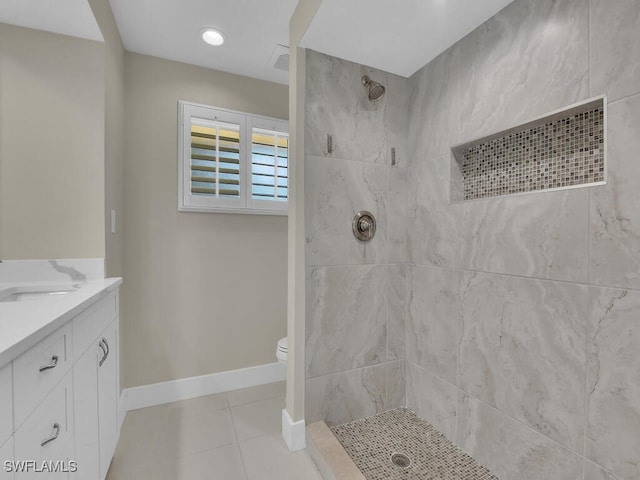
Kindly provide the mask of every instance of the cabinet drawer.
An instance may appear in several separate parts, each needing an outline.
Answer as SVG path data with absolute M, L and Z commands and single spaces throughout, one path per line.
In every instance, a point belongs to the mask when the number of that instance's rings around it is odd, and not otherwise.
M 14 475 L 11 468 L 7 471 L 5 462 L 10 462 L 14 460 L 13 438 L 9 438 L 4 445 L 0 446 L 0 480 L 14 480 Z
M 13 433 L 13 401 L 12 376 L 11 363 L 0 369 L 0 445 L 3 445 Z
M 13 363 L 14 403 L 14 428 L 18 429 L 36 407 L 71 368 L 71 324 L 70 322 L 49 336 L 19 357 Z
M 74 349 L 75 361 L 83 355 L 96 339 L 109 325 L 118 315 L 118 306 L 117 291 L 109 295 L 78 315 L 73 320 Z
M 35 461 L 40 465 L 44 462 L 52 462 L 61 461 L 66 463 L 70 445 L 73 444 L 72 373 L 68 373 L 25 422 L 16 432 L 14 436 L 16 461 Z M 42 478 L 43 473 L 31 472 L 30 474 L 22 473 L 16 475 L 17 478 Z M 68 478 L 68 473 L 61 472 L 56 474 L 48 474 L 47 478 Z

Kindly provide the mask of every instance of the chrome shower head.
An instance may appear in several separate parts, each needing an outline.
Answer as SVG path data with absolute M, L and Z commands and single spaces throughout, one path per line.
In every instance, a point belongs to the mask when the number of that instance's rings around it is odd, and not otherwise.
M 369 100 L 374 102 L 380 100 L 384 95 L 386 90 L 384 86 L 379 83 L 371 80 L 368 76 L 364 75 L 361 80 L 363 85 L 368 88 L 368 96 Z

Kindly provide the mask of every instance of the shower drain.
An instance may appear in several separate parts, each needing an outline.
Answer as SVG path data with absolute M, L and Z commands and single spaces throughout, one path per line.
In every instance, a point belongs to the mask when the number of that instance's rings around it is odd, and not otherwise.
M 332 427 L 332 431 L 367 480 L 407 480 L 411 479 L 470 480 L 499 480 L 490 471 L 480 465 L 472 458 L 456 447 L 431 425 L 421 419 L 411 409 L 399 408 L 352 422 Z
M 410 466 L 411 462 L 408 456 L 405 455 L 400 453 L 395 453 L 391 455 L 391 462 L 395 465 L 402 468 L 407 468 Z

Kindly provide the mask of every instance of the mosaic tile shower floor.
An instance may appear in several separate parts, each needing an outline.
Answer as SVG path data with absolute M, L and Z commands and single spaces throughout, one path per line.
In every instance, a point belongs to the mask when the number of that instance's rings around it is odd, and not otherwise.
M 370 417 L 330 428 L 367 480 L 499 480 L 489 470 L 483 467 L 448 440 L 432 426 L 418 417 L 414 412 L 406 408 L 398 408 Z M 396 453 L 405 454 L 411 463 L 408 467 L 398 466 L 392 463 L 391 456 Z

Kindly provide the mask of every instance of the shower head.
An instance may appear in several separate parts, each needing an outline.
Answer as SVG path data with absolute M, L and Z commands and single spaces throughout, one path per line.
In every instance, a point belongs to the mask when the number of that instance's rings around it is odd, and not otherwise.
M 386 90 L 384 86 L 379 83 L 372 80 L 366 75 L 361 78 L 363 86 L 368 87 L 368 96 L 369 100 L 374 102 L 380 100 L 384 95 Z

